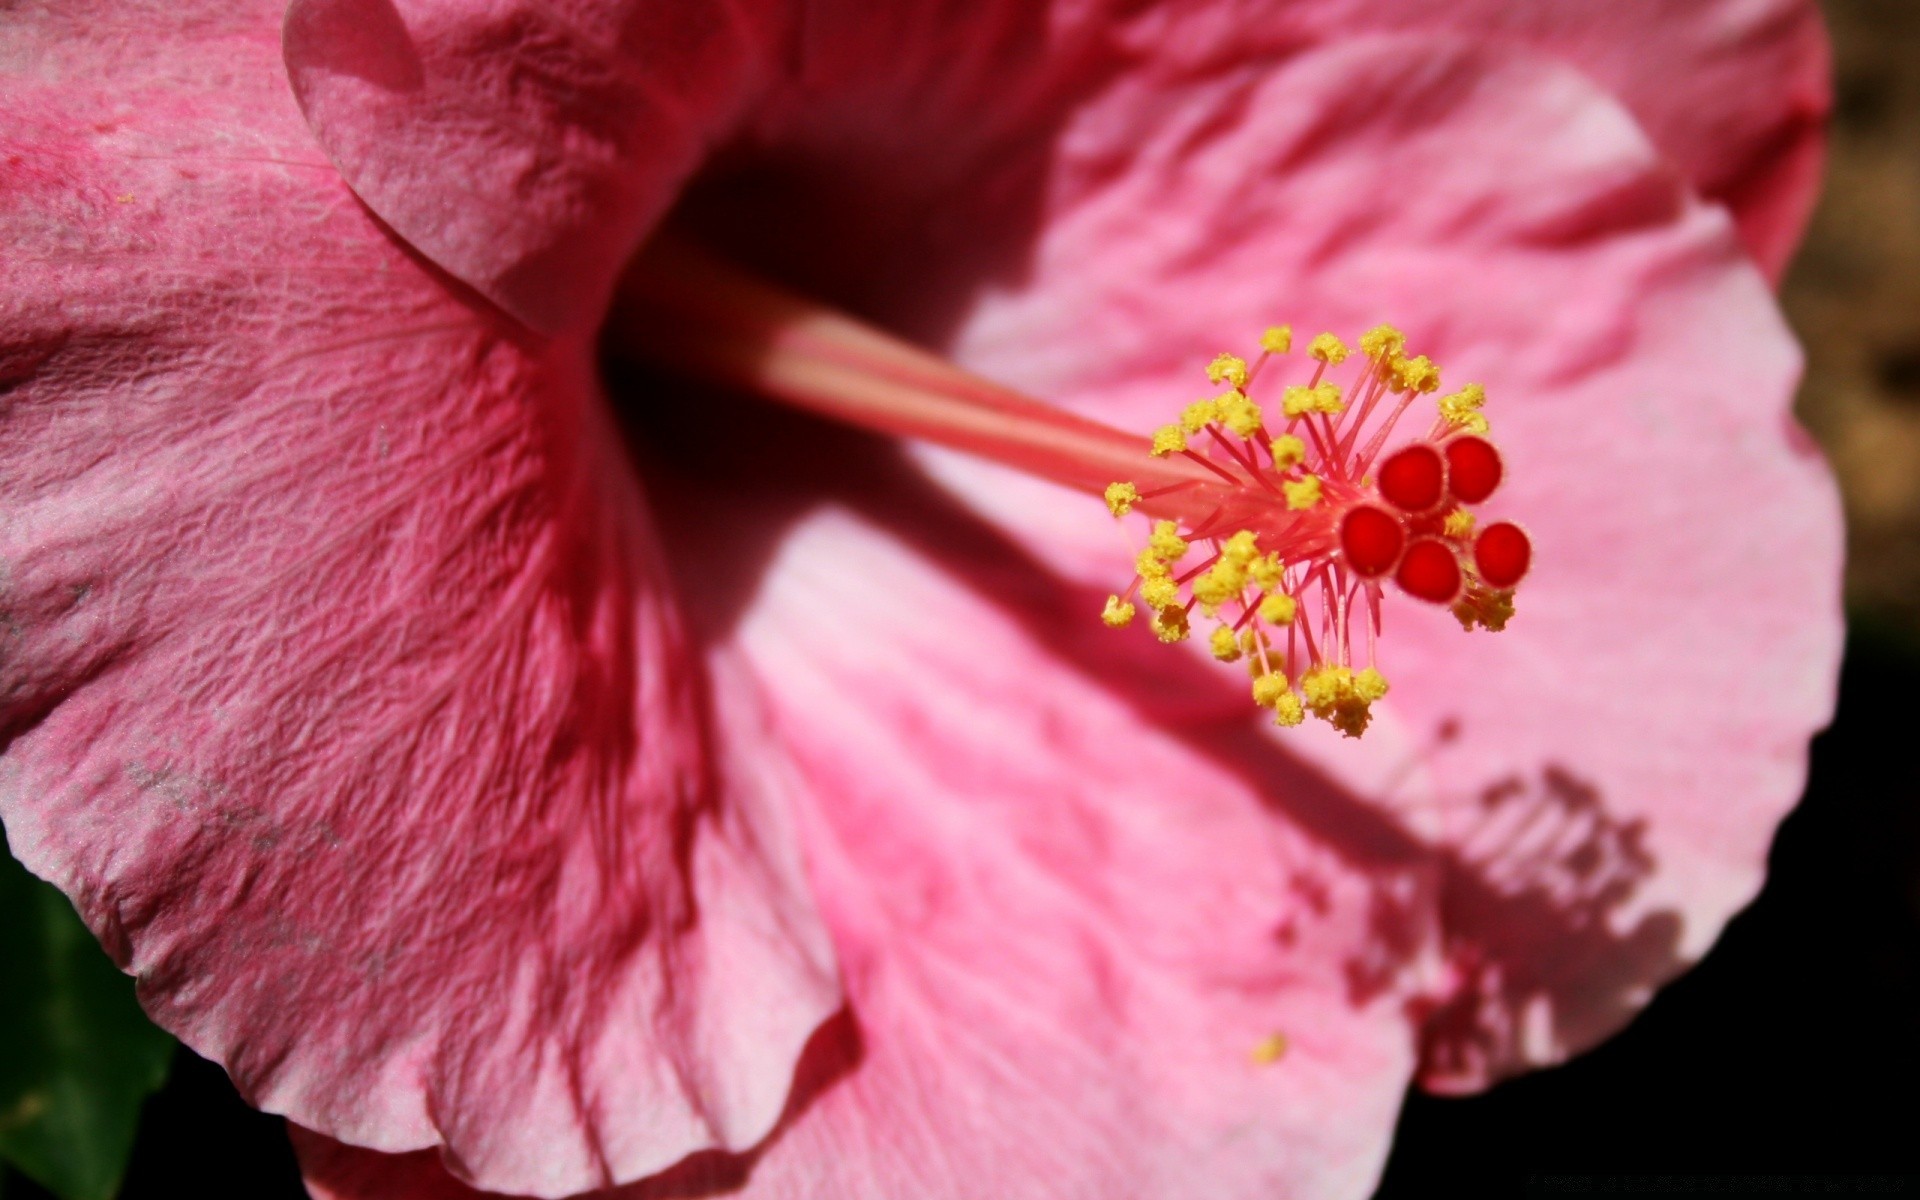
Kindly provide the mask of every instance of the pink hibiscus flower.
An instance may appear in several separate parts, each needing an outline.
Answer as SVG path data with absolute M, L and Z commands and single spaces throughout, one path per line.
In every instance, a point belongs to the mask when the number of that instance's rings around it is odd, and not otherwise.
M 724 1192 L 760 1197 L 1358 1195 L 1374 1180 L 1406 1080 L 1462 1089 L 1574 1051 L 1613 1030 L 1755 891 L 1770 830 L 1800 789 L 1807 734 L 1827 716 L 1838 645 L 1838 519 L 1827 475 L 1785 413 L 1799 359 L 1767 292 L 1809 208 L 1824 90 L 1822 38 L 1807 4 L 1646 0 L 1590 7 L 1320 0 L 1267 3 L 831 5 L 303 0 L 274 3 L 28 3 L 0 16 L 0 315 L 0 816 L 22 861 L 66 890 L 162 1022 L 290 1120 L 317 1196 Z M 674 205 L 713 242 L 1033 396 L 1144 433 L 1193 396 L 1198 366 L 1272 322 L 1355 331 L 1391 317 L 1448 370 L 1485 381 L 1513 472 L 1501 495 L 1543 549 L 1513 626 L 1492 639 L 1408 601 L 1388 613 L 1392 693 L 1363 744 L 1261 720 L 1237 675 L 1100 626 L 1096 613 L 1130 558 L 1100 504 L 951 452 L 893 447 L 662 378 L 601 379 L 596 343 L 623 262 Z

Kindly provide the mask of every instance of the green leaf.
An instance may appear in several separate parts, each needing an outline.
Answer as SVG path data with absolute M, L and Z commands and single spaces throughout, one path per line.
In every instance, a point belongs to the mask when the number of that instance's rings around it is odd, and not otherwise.
M 163 1083 L 175 1042 L 147 1019 L 135 1000 L 133 981 L 115 968 L 60 891 L 28 874 L 9 854 L 0 853 L 0 968 L 6 982 L 0 989 L 0 1158 L 67 1200 L 111 1200 L 117 1189 L 133 1144 L 142 1099 Z

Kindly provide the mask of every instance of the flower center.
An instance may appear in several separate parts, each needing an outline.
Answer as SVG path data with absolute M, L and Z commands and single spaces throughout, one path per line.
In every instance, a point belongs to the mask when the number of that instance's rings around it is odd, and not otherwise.
M 1491 497 L 1505 470 L 1483 414 L 1484 390 L 1473 384 L 1440 400 L 1437 417 L 1422 437 L 1386 453 L 1386 440 L 1417 396 L 1438 391 L 1441 372 L 1426 356 L 1406 357 L 1404 335 L 1384 325 L 1360 338 L 1361 368 L 1345 389 L 1326 377 L 1352 356 L 1336 335 L 1320 334 L 1307 347 L 1311 376 L 1278 390 L 1277 436 L 1266 410 L 1252 398 L 1255 382 L 1293 348 L 1290 328 L 1268 329 L 1254 363 L 1223 353 L 1207 369 L 1208 380 L 1226 391 L 1195 402 L 1152 436 L 1153 457 L 1184 457 L 1211 473 L 1219 487 L 1174 483 L 1143 489 L 1130 480 L 1111 484 L 1104 495 L 1116 518 L 1140 509 L 1156 520 L 1130 587 L 1110 597 L 1102 618 L 1112 627 L 1128 626 L 1143 603 L 1158 638 L 1171 644 L 1188 638 L 1195 610 L 1214 622 L 1209 648 L 1220 661 L 1247 660 L 1255 702 L 1274 711 L 1281 726 L 1298 725 L 1309 711 L 1352 737 L 1363 733 L 1388 683 L 1375 664 L 1385 582 L 1422 601 L 1451 606 L 1464 627 L 1499 630 L 1511 614 L 1511 591 L 1530 566 L 1531 545 L 1524 531 L 1508 521 L 1477 529 L 1471 506 Z
M 1438 414 L 1424 435 L 1388 451 L 1388 437 L 1416 397 L 1438 391 L 1440 372 L 1425 356 L 1406 357 L 1404 335 L 1384 325 L 1360 338 L 1360 366 L 1344 388 L 1327 377 L 1353 355 L 1341 338 L 1322 333 L 1306 347 L 1311 369 L 1305 382 L 1255 389 L 1293 349 L 1290 329 L 1268 329 L 1254 362 L 1223 353 L 1206 368 L 1219 394 L 1193 402 L 1147 440 L 1056 409 L 980 378 L 822 304 L 794 295 L 682 242 L 662 238 L 638 259 L 625 278 L 606 332 L 609 349 L 710 382 L 743 389 L 858 427 L 963 450 L 1105 498 L 1115 518 L 1138 512 L 1152 523 L 1130 586 L 1109 597 L 1102 618 L 1114 628 L 1129 625 L 1144 604 L 1154 633 L 1169 644 L 1187 639 L 1196 613 L 1214 623 L 1208 643 L 1216 659 L 1247 662 L 1254 700 L 1290 727 L 1312 712 L 1351 737 L 1363 733 L 1388 684 L 1375 663 L 1385 583 L 1422 601 L 1450 606 L 1463 628 L 1499 631 L 1512 615 L 1512 591 L 1531 566 L 1532 545 L 1521 527 L 1505 521 L 1479 528 L 1471 508 L 1495 493 L 1505 465 L 1489 434 L 1484 389 L 1472 384 L 1438 400 Z

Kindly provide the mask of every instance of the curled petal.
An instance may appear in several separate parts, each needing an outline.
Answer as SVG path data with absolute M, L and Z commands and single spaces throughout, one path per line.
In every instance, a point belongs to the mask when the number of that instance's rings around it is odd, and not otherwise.
M 750 1147 L 777 1120 L 804 1042 L 841 1003 L 831 948 L 799 874 L 782 781 L 750 747 L 755 711 L 702 681 L 643 501 L 600 397 L 586 340 L 537 338 L 417 261 L 369 217 L 317 152 L 283 85 L 272 21 L 181 20 L 182 36 L 148 49 L 154 26 L 106 7 L 10 15 L 8 73 L 0 83 L 0 233 L 9 248 L 0 289 L 0 809 L 14 853 L 69 894 L 163 1025 L 227 1067 L 253 1102 L 348 1140 L 393 1151 L 440 1146 L 462 1176 L 503 1191 L 559 1195 L 655 1172 L 692 1151 Z

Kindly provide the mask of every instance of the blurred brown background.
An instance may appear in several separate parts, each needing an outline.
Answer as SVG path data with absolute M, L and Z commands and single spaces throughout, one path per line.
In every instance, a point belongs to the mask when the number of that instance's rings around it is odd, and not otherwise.
M 1836 102 L 1825 191 L 1808 236 L 1786 280 L 1785 308 L 1808 349 L 1808 373 L 1798 406 L 1801 417 L 1826 449 L 1840 478 L 1848 513 L 1850 544 L 1848 597 L 1856 616 L 1893 625 L 1920 640 L 1920 0 L 1823 0 L 1835 47 Z

